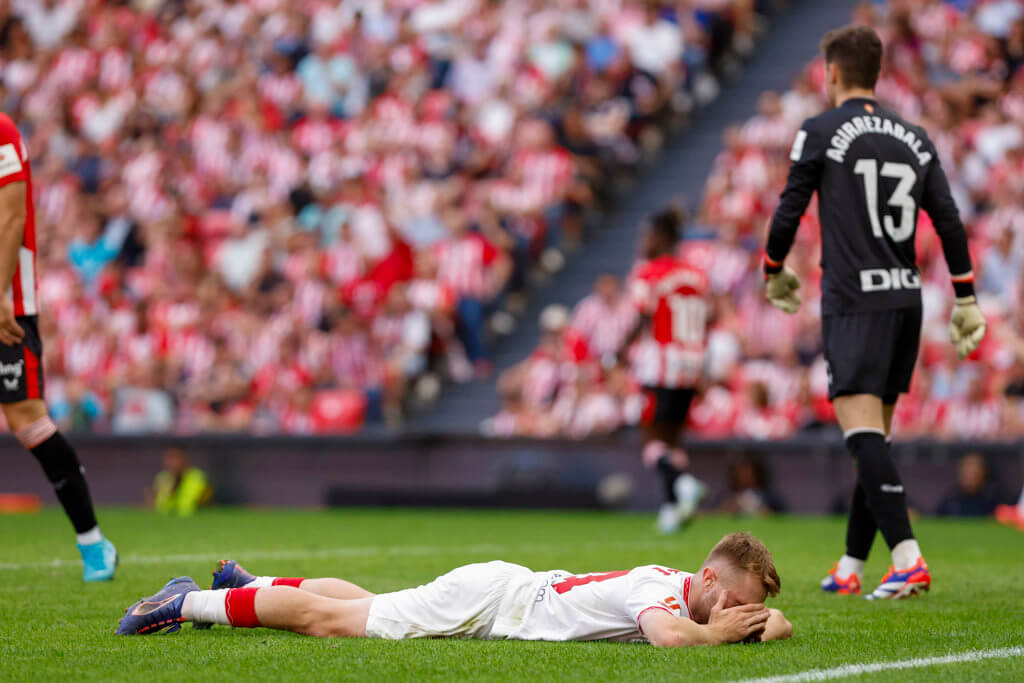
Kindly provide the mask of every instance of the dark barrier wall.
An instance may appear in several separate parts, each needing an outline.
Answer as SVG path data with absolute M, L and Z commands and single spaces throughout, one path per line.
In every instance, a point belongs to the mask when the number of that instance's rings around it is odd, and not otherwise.
M 171 445 L 186 449 L 215 485 L 215 502 L 226 504 L 306 506 L 337 505 L 497 505 L 513 507 L 593 507 L 599 504 L 596 494 L 599 482 L 618 472 L 634 485 L 621 504 L 629 509 L 653 509 L 662 501 L 658 478 L 643 469 L 634 437 L 582 442 L 566 441 L 490 440 L 475 436 L 434 438 L 305 438 L 197 437 L 188 439 L 156 437 L 122 438 L 85 436 L 74 439 L 98 502 L 112 504 L 138 504 L 160 465 L 162 452 Z M 827 513 L 849 497 L 855 471 L 840 441 L 805 438 L 782 442 L 688 442 L 694 473 L 711 485 L 713 499 L 725 490 L 728 463 L 751 454 L 762 459 L 771 473 L 773 485 L 793 513 Z M 985 454 L 1005 495 L 1016 495 L 1024 481 L 1024 444 L 990 444 L 909 442 L 893 446 L 912 504 L 928 513 L 955 483 L 957 457 L 972 450 Z M 49 503 L 55 500 L 36 462 L 12 439 L 0 441 L 0 493 L 35 493 Z

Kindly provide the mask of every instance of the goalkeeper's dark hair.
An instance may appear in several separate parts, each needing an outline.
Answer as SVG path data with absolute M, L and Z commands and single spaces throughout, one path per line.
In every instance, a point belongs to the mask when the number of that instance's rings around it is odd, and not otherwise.
M 843 84 L 846 88 L 855 88 L 874 89 L 880 74 L 883 52 L 883 44 L 874 29 L 860 25 L 850 25 L 827 32 L 821 42 L 821 50 L 827 63 L 837 65 Z

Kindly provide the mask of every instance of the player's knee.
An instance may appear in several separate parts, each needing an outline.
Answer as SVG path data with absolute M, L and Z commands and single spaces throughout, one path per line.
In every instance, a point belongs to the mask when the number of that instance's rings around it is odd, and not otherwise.
M 11 431 L 15 433 L 45 418 L 49 418 L 45 403 L 41 400 L 35 399 L 29 399 L 22 401 L 3 405 L 2 410 Z

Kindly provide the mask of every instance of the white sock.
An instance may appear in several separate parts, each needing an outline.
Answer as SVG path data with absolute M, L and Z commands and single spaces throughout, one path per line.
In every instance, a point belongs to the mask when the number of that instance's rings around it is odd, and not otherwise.
M 275 578 L 278 577 L 268 576 L 257 576 L 250 582 L 245 584 L 245 588 L 264 588 L 271 587 Z
M 85 532 L 76 535 L 76 540 L 79 545 L 91 545 L 100 542 L 103 538 L 98 525 Z
M 915 539 L 907 539 L 897 544 L 892 550 L 893 567 L 897 570 L 903 570 L 911 568 L 922 555 L 918 544 Z
M 226 604 L 227 590 L 203 590 L 187 593 L 182 605 L 182 616 L 187 620 L 195 622 L 230 625 L 227 615 Z
M 837 576 L 842 579 L 848 578 L 852 574 L 856 574 L 859 578 L 863 573 L 865 561 L 844 554 L 838 562 Z

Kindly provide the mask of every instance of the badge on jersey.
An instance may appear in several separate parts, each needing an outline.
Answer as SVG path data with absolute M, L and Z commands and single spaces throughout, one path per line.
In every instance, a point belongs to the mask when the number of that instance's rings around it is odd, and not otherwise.
M 790 160 L 796 162 L 800 160 L 802 156 L 805 143 L 806 142 L 807 134 L 805 130 L 801 129 L 797 133 L 792 146 L 790 154 Z
M 13 143 L 8 143 L 0 146 L 0 178 L 15 174 L 22 171 L 22 163 L 18 153 Z

